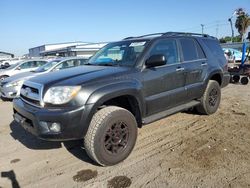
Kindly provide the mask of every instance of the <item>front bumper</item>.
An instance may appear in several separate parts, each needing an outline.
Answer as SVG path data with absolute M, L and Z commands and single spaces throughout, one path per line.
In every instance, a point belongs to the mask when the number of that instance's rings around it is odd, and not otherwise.
M 38 137 L 45 140 L 60 141 L 69 140 L 82 139 L 84 135 L 83 136 L 84 131 L 88 126 L 84 123 L 86 123 L 86 117 L 84 114 L 85 110 L 85 106 L 74 109 L 70 108 L 65 108 L 55 109 L 38 108 L 30 105 L 24 102 L 19 98 L 13 100 L 14 118 L 18 123 L 20 125 L 29 132 Z M 51 123 L 55 122 L 61 124 L 61 131 L 56 133 L 49 131 L 42 126 L 40 122 L 47 122 Z M 19 117 L 19 120 L 16 118 Z
M 0 93 L 2 97 L 10 99 L 15 99 L 13 98 L 19 97 L 20 93 L 21 87 L 7 87 L 3 86 L 1 87 L 0 88 Z
M 229 84 L 230 80 L 230 74 L 231 73 L 227 72 L 223 74 L 222 82 L 221 86 L 222 88 L 227 86 Z

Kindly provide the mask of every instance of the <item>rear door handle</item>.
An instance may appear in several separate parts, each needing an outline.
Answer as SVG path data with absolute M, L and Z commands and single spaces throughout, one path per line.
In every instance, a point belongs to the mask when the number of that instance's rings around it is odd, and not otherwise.
M 205 62 L 201 63 L 201 66 L 207 66 L 207 64 L 208 63 Z
M 178 67 L 176 70 L 177 72 L 186 70 L 182 67 Z

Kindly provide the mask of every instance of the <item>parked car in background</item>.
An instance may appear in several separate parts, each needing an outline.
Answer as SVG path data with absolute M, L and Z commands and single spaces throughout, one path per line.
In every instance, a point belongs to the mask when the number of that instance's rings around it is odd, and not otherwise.
M 3 80 L 8 77 L 12 76 L 16 74 L 30 71 L 34 70 L 43 65 L 47 63 L 49 61 L 45 60 L 41 60 L 43 59 L 36 60 L 32 59 L 33 60 L 25 60 L 18 63 L 14 64 L 7 68 L 2 70 L 0 70 L 0 81 Z
M 1 63 L 0 68 L 1 69 L 5 69 L 11 66 L 10 65 L 8 62 L 4 62 L 6 63 Z
M 73 57 L 75 58 L 64 58 L 56 59 L 49 61 L 49 62 L 33 71 L 26 72 L 17 74 L 13 76 L 9 77 L 5 79 L 0 82 L 0 93 L 3 98 L 12 99 L 19 96 L 20 94 L 21 87 L 24 81 L 35 76 L 50 72 L 64 69 L 78 66 L 82 65 L 87 62 L 88 58 Z
M 8 66 L 15 64 L 24 60 L 23 58 L 11 58 L 9 59 L 8 59 L 1 61 L 1 65 L 10 65 Z

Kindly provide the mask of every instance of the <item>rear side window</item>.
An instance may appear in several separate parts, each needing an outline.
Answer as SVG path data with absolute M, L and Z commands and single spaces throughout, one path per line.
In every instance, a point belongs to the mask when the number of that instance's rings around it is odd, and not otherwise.
M 206 58 L 204 53 L 200 45 L 198 43 L 197 45 L 197 41 L 196 44 L 198 56 L 199 59 L 203 59 Z
M 218 41 L 217 40 L 207 39 L 203 39 L 203 41 L 208 48 L 209 48 L 213 55 L 218 57 L 219 56 L 224 56 L 223 50 L 222 50 L 221 46 L 220 46 Z
M 180 42 L 183 55 L 184 61 L 189 61 L 196 60 L 198 58 L 196 49 L 196 45 L 193 39 L 180 39 Z

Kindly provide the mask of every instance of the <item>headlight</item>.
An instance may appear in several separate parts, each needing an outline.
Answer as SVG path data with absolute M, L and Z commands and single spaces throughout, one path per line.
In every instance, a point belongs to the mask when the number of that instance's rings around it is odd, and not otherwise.
M 58 87 L 53 87 L 47 90 L 46 94 L 45 92 L 44 101 L 46 103 L 55 104 L 59 105 L 60 104 L 64 104 L 68 102 L 77 95 L 81 88 L 80 86 L 56 86 Z
M 24 82 L 24 80 L 20 80 L 12 82 L 6 84 L 6 87 L 11 87 L 22 86 Z

